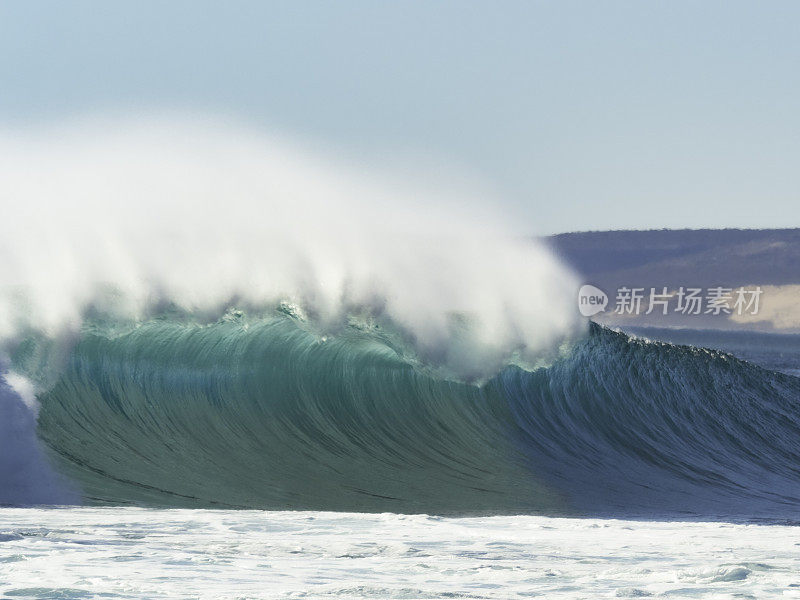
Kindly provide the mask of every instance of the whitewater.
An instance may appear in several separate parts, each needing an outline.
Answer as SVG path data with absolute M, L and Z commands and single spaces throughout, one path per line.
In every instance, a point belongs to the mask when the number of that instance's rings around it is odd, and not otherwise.
M 198 598 L 203 600 L 257 598 L 558 598 L 763 598 L 800 596 L 800 558 L 795 527 L 706 523 L 657 522 L 529 517 L 445 518 L 419 515 L 203 510 L 166 510 L 134 508 L 85 508 L 77 509 L 6 509 L 1 511 L 0 595 L 9 598 Z
M 613 331 L 580 318 L 575 302 L 578 279 L 513 221 L 488 209 L 487 191 L 428 175 L 422 188 L 387 170 L 367 174 L 343 158 L 325 157 L 302 144 L 223 122 L 163 117 L 88 119 L 57 127 L 0 133 L 0 453 L 0 594 L 7 598 L 160 597 L 231 598 L 336 597 L 596 597 L 600 596 L 755 597 L 795 593 L 798 550 L 793 540 L 800 502 L 800 382 L 795 359 L 765 347 L 756 361 L 697 343 L 669 343 Z

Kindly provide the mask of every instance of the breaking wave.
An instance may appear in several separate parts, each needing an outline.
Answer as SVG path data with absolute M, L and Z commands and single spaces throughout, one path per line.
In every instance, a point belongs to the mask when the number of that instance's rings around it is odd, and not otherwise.
M 387 177 L 363 179 L 344 163 L 326 162 L 284 141 L 207 123 L 111 121 L 82 123 L 57 131 L 0 134 L 0 256 L 0 352 L 5 382 L 0 388 L 0 504 L 81 502 L 165 506 L 455 513 L 529 513 L 643 516 L 794 518 L 800 505 L 800 379 L 765 370 L 718 352 L 637 340 L 578 320 L 574 306 L 575 278 L 513 225 L 477 210 L 468 192 L 446 193 L 431 185 L 422 190 Z
M 451 379 L 478 382 L 492 376 L 509 363 L 535 366 L 581 329 L 570 302 L 575 283 L 571 273 L 505 218 L 479 208 L 483 194 L 427 176 L 415 185 L 387 172 L 378 174 L 342 159 L 321 158 L 318 152 L 280 138 L 218 121 L 172 117 L 85 119 L 66 126 L 0 132 L 0 364 L 6 364 L 5 379 L 19 385 L 3 388 L 0 411 L 3 427 L 18 433 L 0 468 L 0 502 L 38 502 L 69 497 L 66 493 L 43 493 L 35 481 L 51 481 L 48 464 L 40 459 L 33 428 L 37 410 L 35 396 L 50 398 L 95 330 L 112 339 L 145 323 L 178 315 L 195 323 L 213 323 L 236 309 L 259 315 L 275 308 L 313 325 L 319 336 L 338 336 L 355 324 L 388 327 L 409 356 Z M 74 417 L 86 419 L 79 440 L 91 446 L 109 432 L 90 429 L 96 418 L 83 408 Z M 160 346 L 168 333 L 182 338 L 181 330 L 169 329 L 146 340 Z M 19 474 L 35 472 L 23 486 Z
M 57 458 L 60 470 L 80 484 L 88 501 L 179 506 L 226 506 L 283 509 L 457 513 L 519 513 L 790 518 L 800 508 L 800 379 L 767 371 L 718 352 L 640 341 L 594 325 L 588 338 L 576 342 L 549 366 L 530 371 L 510 366 L 480 386 L 449 380 L 420 364 L 391 332 L 354 326 L 329 338 L 290 316 L 251 319 L 238 315 L 210 326 L 161 320 L 116 337 L 94 334 L 81 339 L 57 384 L 41 397 L 40 436 Z

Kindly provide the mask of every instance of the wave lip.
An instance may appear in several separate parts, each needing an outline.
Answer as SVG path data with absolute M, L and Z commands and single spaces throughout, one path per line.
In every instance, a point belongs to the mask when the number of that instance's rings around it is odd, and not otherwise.
M 583 326 L 570 302 L 576 285 L 574 275 L 501 213 L 480 208 L 487 202 L 453 182 L 435 182 L 422 189 L 388 173 L 367 173 L 363 166 L 320 155 L 286 139 L 215 121 L 172 117 L 89 119 L 62 127 L 22 132 L 0 131 L 0 257 L 0 353 L 34 331 L 69 343 L 81 331 L 86 318 L 103 313 L 116 320 L 146 321 L 167 306 L 213 321 L 229 307 L 262 308 L 284 301 L 296 306 L 319 325 L 335 332 L 354 314 L 391 320 L 428 362 L 437 362 L 472 378 L 491 376 L 514 354 L 531 362 Z

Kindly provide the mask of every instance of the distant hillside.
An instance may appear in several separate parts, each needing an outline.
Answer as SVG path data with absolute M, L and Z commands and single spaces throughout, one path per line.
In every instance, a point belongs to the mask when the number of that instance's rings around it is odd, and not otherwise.
M 765 329 L 800 330 L 800 229 L 760 230 L 725 229 L 721 230 L 685 230 L 609 231 L 566 233 L 548 237 L 543 240 L 562 260 L 580 274 L 583 282 L 595 285 L 606 291 L 611 298 L 620 287 L 667 288 L 674 290 L 682 286 L 704 288 L 718 286 L 731 287 L 758 285 L 765 288 L 760 314 L 748 320 L 730 318 L 724 315 L 719 318 L 701 316 L 689 319 L 676 314 L 641 316 L 634 322 L 638 325 L 740 327 L 744 326 Z M 612 308 L 597 318 L 602 321 L 630 323 L 632 319 L 611 315 Z
M 640 285 L 743 285 L 756 282 L 761 284 L 782 285 L 800 282 L 800 229 L 760 230 L 725 229 L 721 230 L 672 230 L 587 232 L 559 234 L 545 239 L 548 245 L 568 264 L 585 277 L 599 282 L 622 283 L 634 280 Z

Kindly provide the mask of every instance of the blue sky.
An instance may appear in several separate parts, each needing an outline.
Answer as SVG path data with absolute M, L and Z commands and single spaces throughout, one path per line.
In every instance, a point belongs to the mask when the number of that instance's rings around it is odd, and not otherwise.
M 591 229 L 671 227 L 799 227 L 800 221 L 800 2 L 714 1 L 559 2 L 11 2 L 0 2 L 0 123 L 15 125 L 53 121 L 99 111 L 186 110 L 231 116 L 255 127 L 285 132 L 369 161 L 387 164 L 412 156 L 427 169 L 457 169 L 481 180 L 497 192 L 499 209 L 529 223 L 533 233 Z

